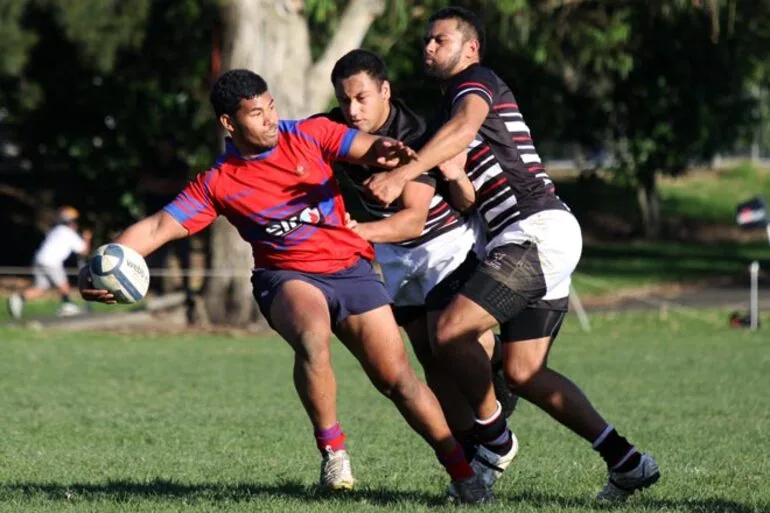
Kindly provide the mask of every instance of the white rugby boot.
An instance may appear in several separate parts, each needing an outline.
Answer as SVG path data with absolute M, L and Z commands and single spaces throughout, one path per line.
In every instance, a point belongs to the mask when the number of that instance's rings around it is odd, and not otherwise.
M 344 450 L 333 451 L 328 445 L 324 450 L 321 464 L 320 479 L 320 485 L 324 488 L 331 491 L 349 490 L 353 488 L 355 481 L 352 474 L 351 464 L 349 454 Z

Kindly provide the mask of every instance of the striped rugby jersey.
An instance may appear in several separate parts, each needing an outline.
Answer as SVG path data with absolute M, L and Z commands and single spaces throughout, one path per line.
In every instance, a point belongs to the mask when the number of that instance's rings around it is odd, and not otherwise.
M 436 129 L 450 120 L 455 103 L 468 94 L 476 94 L 489 104 L 489 112 L 479 131 L 470 145 L 466 169 L 477 193 L 477 207 L 487 225 L 489 240 L 492 241 L 514 223 L 543 210 L 570 210 L 555 194 L 555 188 L 544 168 L 535 147 L 528 127 L 508 86 L 491 69 L 478 65 L 473 65 L 448 80 L 436 120 Z
M 391 103 L 391 108 L 388 118 L 382 127 L 372 134 L 398 139 L 417 151 L 425 141 L 426 129 L 425 123 L 401 101 L 394 99 Z M 418 237 L 395 244 L 410 248 L 416 247 L 465 224 L 465 217 L 449 205 L 442 195 L 437 192 L 432 197 L 424 228 Z M 400 198 L 387 207 L 365 194 L 364 181 L 375 173 L 384 171 L 382 169 L 340 161 L 333 164 L 335 172 L 344 174 L 355 187 L 358 199 L 373 221 L 385 219 L 403 208 Z M 425 173 L 414 180 L 436 187 L 435 174 Z M 324 115 L 334 121 L 344 123 L 344 118 L 340 109 L 336 108 Z

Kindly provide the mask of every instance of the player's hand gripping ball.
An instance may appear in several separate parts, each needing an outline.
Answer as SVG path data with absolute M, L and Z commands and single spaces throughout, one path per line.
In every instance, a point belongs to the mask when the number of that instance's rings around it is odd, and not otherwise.
M 134 250 L 121 244 L 110 243 L 100 247 L 94 252 L 89 261 L 89 269 L 94 288 L 108 290 L 118 303 L 135 303 L 143 299 L 148 291 L 150 275 L 149 270 L 144 258 Z

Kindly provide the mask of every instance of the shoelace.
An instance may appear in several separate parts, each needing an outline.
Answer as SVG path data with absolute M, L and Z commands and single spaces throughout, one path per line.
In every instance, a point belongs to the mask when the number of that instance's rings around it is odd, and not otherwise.
M 334 480 L 346 473 L 348 460 L 343 454 L 337 453 L 329 448 L 325 449 L 326 454 L 324 460 L 324 478 L 329 481 Z

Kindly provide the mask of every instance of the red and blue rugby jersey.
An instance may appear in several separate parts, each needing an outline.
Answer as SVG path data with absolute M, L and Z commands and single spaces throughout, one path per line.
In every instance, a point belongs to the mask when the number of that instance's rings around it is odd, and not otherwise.
M 333 273 L 351 266 L 362 257 L 370 260 L 374 259 L 374 250 L 368 242 L 344 226 L 345 206 L 329 162 L 346 156 L 357 131 L 324 118 L 315 118 L 299 121 L 282 120 L 279 124 L 279 138 L 277 146 L 253 158 L 243 158 L 229 140 L 225 152 L 211 169 L 198 175 L 164 210 L 184 226 L 191 235 L 208 226 L 220 215 L 224 215 L 238 230 L 242 238 L 251 244 L 256 268 L 283 269 L 314 273 Z

